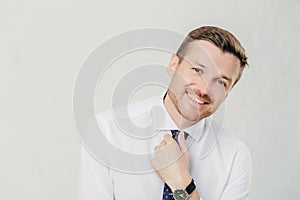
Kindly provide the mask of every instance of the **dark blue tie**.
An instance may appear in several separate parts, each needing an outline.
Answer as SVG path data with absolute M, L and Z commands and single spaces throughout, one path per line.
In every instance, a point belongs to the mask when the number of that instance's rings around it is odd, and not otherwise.
M 171 188 L 165 183 L 164 185 L 163 194 L 163 200 L 174 200 Z M 172 136 L 174 140 L 178 143 L 178 136 L 180 131 L 178 130 L 171 130 Z M 188 135 L 185 131 L 184 133 L 185 139 L 186 139 Z

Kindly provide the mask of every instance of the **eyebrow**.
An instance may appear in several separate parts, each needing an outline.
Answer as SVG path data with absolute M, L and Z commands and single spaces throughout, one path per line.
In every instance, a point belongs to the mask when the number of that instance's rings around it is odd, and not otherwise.
M 200 63 L 196 61 L 195 63 L 200 66 L 204 68 L 209 68 L 203 64 Z
M 224 75 L 220 76 L 224 79 L 225 79 L 229 82 L 231 83 L 232 81 L 232 79 L 228 77 L 227 77 Z

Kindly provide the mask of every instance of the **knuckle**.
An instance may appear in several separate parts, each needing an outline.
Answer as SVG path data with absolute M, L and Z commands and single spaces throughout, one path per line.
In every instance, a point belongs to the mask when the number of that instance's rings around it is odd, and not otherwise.
M 171 139 L 171 135 L 168 133 L 167 132 L 164 136 L 165 141 L 166 140 L 170 140 Z
M 164 135 L 165 140 L 166 139 L 168 139 L 170 135 L 167 133 Z

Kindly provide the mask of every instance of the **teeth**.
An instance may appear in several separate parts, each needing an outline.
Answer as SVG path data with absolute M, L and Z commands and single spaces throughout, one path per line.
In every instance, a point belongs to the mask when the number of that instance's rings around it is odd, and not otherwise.
M 198 99 L 195 95 L 189 94 L 188 95 L 189 97 L 196 102 L 200 104 L 203 104 L 206 103 Z

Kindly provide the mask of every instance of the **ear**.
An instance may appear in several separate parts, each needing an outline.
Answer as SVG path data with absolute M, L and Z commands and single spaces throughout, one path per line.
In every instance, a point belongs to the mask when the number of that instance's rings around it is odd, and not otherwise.
M 167 72 L 169 76 L 172 76 L 173 74 L 176 70 L 179 64 L 179 59 L 177 55 L 175 54 L 173 54 L 170 60 L 167 70 Z

